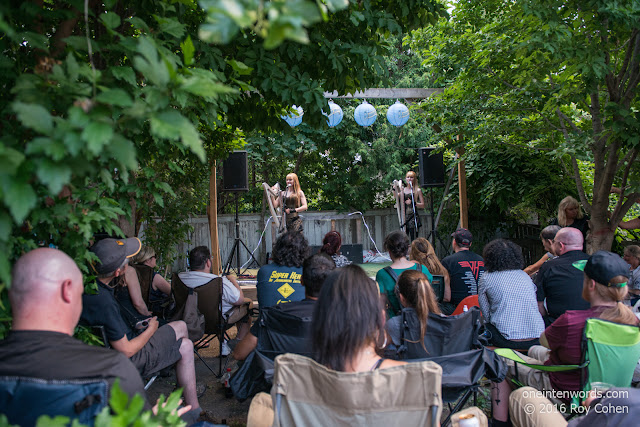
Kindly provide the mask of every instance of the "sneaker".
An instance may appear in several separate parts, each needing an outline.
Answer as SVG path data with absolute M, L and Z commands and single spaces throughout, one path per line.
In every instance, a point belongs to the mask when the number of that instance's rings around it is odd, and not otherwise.
M 231 349 L 228 344 L 226 340 L 224 341 L 223 342 L 221 348 L 221 356 L 227 356 L 231 353 Z

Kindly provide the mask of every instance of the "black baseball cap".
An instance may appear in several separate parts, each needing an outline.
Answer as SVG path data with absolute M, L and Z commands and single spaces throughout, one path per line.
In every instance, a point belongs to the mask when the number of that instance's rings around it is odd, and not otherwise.
M 572 264 L 574 267 L 582 271 L 590 278 L 594 280 L 598 283 L 610 287 L 623 287 L 627 285 L 627 282 L 621 283 L 610 283 L 611 279 L 618 276 L 623 276 L 629 278 L 629 265 L 617 254 L 610 252 L 601 250 L 591 255 L 589 259 L 577 261 Z
M 455 239 L 456 243 L 462 246 L 470 246 L 472 242 L 473 237 L 471 232 L 467 229 L 463 228 L 460 228 L 450 235 Z
M 100 259 L 100 262 L 95 264 L 94 268 L 98 274 L 103 274 L 110 273 L 118 269 L 123 263 L 125 259 L 135 256 L 141 250 L 141 241 L 136 237 L 120 239 L 107 238 L 96 242 L 90 250 Z

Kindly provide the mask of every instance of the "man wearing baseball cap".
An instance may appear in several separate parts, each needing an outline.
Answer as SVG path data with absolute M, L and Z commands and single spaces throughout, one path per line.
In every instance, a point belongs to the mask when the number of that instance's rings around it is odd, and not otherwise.
M 182 321 L 170 322 L 160 328 L 156 316 L 149 318 L 147 328 L 140 331 L 134 331 L 121 314 L 119 305 L 114 295 L 115 288 L 120 284 L 130 258 L 141 250 L 141 241 L 135 237 L 126 239 L 103 239 L 94 244 L 91 251 L 100 259 L 92 265 L 96 273 L 97 293 L 92 295 L 83 294 L 83 305 L 82 318 L 87 324 L 104 326 L 107 339 L 114 349 L 123 353 L 131 360 L 144 378 L 176 363 L 176 375 L 179 386 L 183 387 L 185 403 L 192 406 L 192 411 L 199 413 L 200 407 L 197 396 L 192 342 L 188 339 L 186 324 Z
M 442 304 L 442 310 L 444 314 L 451 314 L 462 300 L 466 297 L 472 295 L 477 295 L 478 280 L 484 272 L 484 260 L 481 256 L 473 252 L 470 248 L 473 238 L 472 234 L 468 229 L 460 228 L 451 234 L 452 239 L 452 245 L 455 253 L 442 259 L 442 263 L 449 273 L 451 292 L 451 299 L 450 303 Z
M 619 255 L 605 251 L 598 251 L 585 260 L 579 260 L 573 263 L 573 267 L 583 271 L 582 297 L 589 303 L 590 308 L 583 310 L 568 310 L 546 329 L 540 338 L 541 346 L 532 346 L 529 351 L 529 357 L 522 355 L 525 362 L 534 364 L 557 365 L 580 364 L 582 356 L 581 342 L 586 321 L 590 318 L 598 318 L 624 324 L 637 325 L 638 320 L 632 311 L 622 303 L 627 293 L 627 283 L 629 275 L 628 265 Z M 518 376 L 522 382 L 539 390 L 547 390 L 576 391 L 580 390 L 581 370 L 548 373 L 532 369 L 521 365 L 518 369 Z M 498 395 L 502 394 L 500 404 L 494 403 L 494 415 L 497 419 L 506 421 L 506 405 L 509 399 L 501 392 L 510 393 L 508 379 L 498 385 Z M 507 361 L 510 368 L 509 375 L 514 375 L 513 362 Z M 516 414 L 511 414 L 517 423 Z

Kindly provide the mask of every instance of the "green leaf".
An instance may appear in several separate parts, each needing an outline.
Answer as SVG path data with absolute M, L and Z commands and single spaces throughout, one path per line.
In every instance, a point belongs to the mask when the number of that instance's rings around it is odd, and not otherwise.
M 160 31 L 171 35 L 176 38 L 182 38 L 184 34 L 186 25 L 182 24 L 177 20 L 172 18 L 161 17 L 154 15 L 153 16 L 158 23 Z
M 100 122 L 92 122 L 82 131 L 81 137 L 87 144 L 89 151 L 95 155 L 99 155 L 104 145 L 109 142 L 113 135 L 113 128 L 108 124 Z
M 43 159 L 36 162 L 36 174 L 41 182 L 47 186 L 52 195 L 57 195 L 62 190 L 63 186 L 70 182 L 72 171 L 70 167 L 64 164 L 53 162 L 47 159 Z
M 185 146 L 187 147 L 203 161 L 206 157 L 199 134 L 196 129 L 190 121 L 178 112 L 173 110 L 158 114 L 151 119 L 151 133 L 158 137 L 174 140 L 180 138 Z
M 209 21 L 206 23 L 200 26 L 198 34 L 199 38 L 205 42 L 217 44 L 225 44 L 230 42 L 236 35 L 239 31 L 240 28 L 231 20 L 221 13 L 216 13 L 218 14 L 209 15 Z
M 102 22 L 105 26 L 107 28 L 112 30 L 116 28 L 121 24 L 121 20 L 119 15 L 114 12 L 108 12 L 104 14 L 101 14 L 99 17 Z
M 26 32 L 21 34 L 29 47 L 34 48 L 40 49 L 48 51 L 48 38 L 46 35 L 33 32 Z
M 13 224 L 11 218 L 7 212 L 3 208 L 0 212 L 0 241 L 7 241 L 10 236 Z
M 130 67 L 123 66 L 121 67 L 112 67 L 109 69 L 115 78 L 121 80 L 125 81 L 133 86 L 137 86 L 135 71 Z
M 127 408 L 129 399 L 127 394 L 123 391 L 120 385 L 120 380 L 117 378 L 111 391 L 111 396 L 109 402 L 111 408 L 116 414 L 120 414 L 124 412 Z
M 132 18 L 127 18 L 126 21 L 130 22 L 133 27 L 144 31 L 147 32 L 149 31 L 149 28 L 145 21 L 137 17 L 130 17 Z
M 17 224 L 21 224 L 27 216 L 30 211 L 35 207 L 37 200 L 36 194 L 32 187 L 27 183 L 16 180 L 11 177 L 6 177 L 2 181 L 2 188 L 4 192 L 5 200 L 10 200 L 11 202 L 8 207 L 11 214 Z
M 2 164 L 2 172 L 10 175 L 14 175 L 17 171 L 18 167 L 24 162 L 25 158 L 24 154 L 12 148 L 0 145 L 0 164 Z
M 119 134 L 116 134 L 107 148 L 107 152 L 109 152 L 113 158 L 117 160 L 123 168 L 130 170 L 135 170 L 138 166 L 136 158 L 136 150 L 134 144 Z
M 181 87 L 185 90 L 195 95 L 207 98 L 214 98 L 223 93 L 237 93 L 234 89 L 222 84 L 200 76 L 195 76 L 186 80 Z
M 253 68 L 249 67 L 241 61 L 237 61 L 232 59 L 228 61 L 229 65 L 231 65 L 232 69 L 235 71 L 240 75 L 249 75 L 253 72 Z
M 96 99 L 100 102 L 108 104 L 122 107 L 126 107 L 131 106 L 133 102 L 129 95 L 124 90 L 120 89 L 107 89 L 99 94 Z
M 18 118 L 23 125 L 27 127 L 42 133 L 50 133 L 53 129 L 53 118 L 45 108 L 37 104 L 30 104 L 19 102 L 14 102 L 12 105 L 13 109 L 17 114 Z
M 190 66 L 193 62 L 194 55 L 195 51 L 195 48 L 191 39 L 190 34 L 185 40 L 185 41 L 180 44 L 180 46 L 183 52 L 183 60 L 185 66 Z

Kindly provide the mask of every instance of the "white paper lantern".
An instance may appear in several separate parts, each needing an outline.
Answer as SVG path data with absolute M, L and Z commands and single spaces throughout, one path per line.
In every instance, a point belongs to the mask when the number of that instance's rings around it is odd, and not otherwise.
M 336 104 L 330 99 L 328 103 L 330 107 L 330 114 L 323 113 L 327 118 L 327 123 L 330 128 L 332 128 L 336 126 L 342 121 L 343 117 L 343 111 L 340 106 Z
M 290 112 L 289 115 L 283 116 L 280 117 L 287 122 L 291 127 L 295 127 L 299 125 L 302 121 L 302 118 L 304 114 L 303 108 L 298 106 L 294 105 L 293 104 L 292 109 L 295 111 Z
M 409 117 L 409 109 L 403 104 L 398 101 L 388 108 L 387 114 L 387 118 L 389 122 L 393 125 L 398 127 L 404 125 L 408 121 Z
M 361 126 L 366 127 L 372 125 L 376 120 L 377 116 L 377 112 L 375 108 L 370 104 L 365 101 L 355 109 L 354 116 L 355 121 Z

